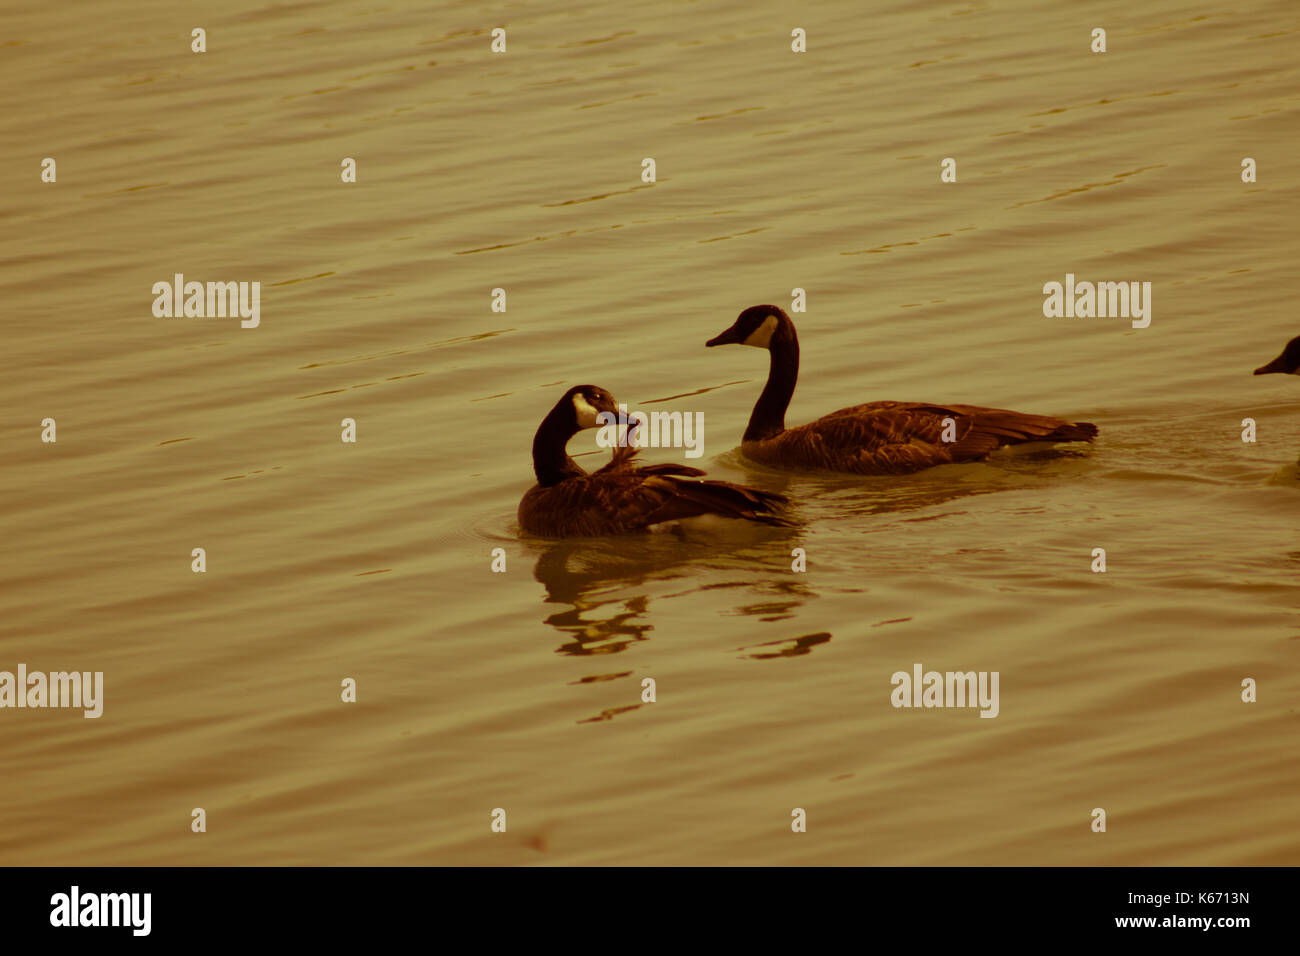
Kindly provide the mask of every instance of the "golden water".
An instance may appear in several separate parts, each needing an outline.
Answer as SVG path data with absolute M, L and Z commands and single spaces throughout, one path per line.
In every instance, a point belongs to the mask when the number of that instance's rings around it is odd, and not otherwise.
M 1298 862 L 1297 488 L 1287 468 L 1300 450 L 1300 385 L 1249 373 L 1299 332 L 1294 303 L 1300 140 L 1300 12 L 1294 3 L 1060 2 L 745 4 L 188 4 L 146 3 L 8 7 L 0 36 L 4 374 L 0 379 L 0 669 L 104 671 L 104 717 L 57 710 L 0 710 L 0 862 L 11 864 L 472 863 L 1209 864 Z M 797 501 L 798 529 L 732 527 L 646 540 L 544 543 L 519 538 L 513 509 L 532 480 L 528 448 L 539 418 L 569 384 L 598 383 L 634 407 L 703 411 L 709 472 L 787 492 Z M 802 376 L 790 423 L 873 398 L 978 403 L 1098 422 L 1096 445 L 890 479 L 784 477 L 747 466 L 733 451 L 767 369 L 761 352 L 702 347 L 749 304 L 788 301 L 805 288 Z M 925 668 L 1000 672 L 1001 714 L 891 708 L 890 674 Z M 1153 282 L 1152 323 L 1043 317 L 1043 283 L 1078 278 Z M 261 323 L 153 316 L 151 286 L 178 273 L 199 281 L 261 281 Z M 507 27 L 508 53 L 490 53 L 492 27 Z M 1242 678 L 1259 681 L 1258 703 L 1240 701 Z M 958 183 L 940 183 L 942 158 L 957 160 Z M 342 158 L 357 159 L 358 182 L 340 183 Z M 1241 182 L 1242 157 L 1258 161 L 1258 183 Z M 807 30 L 808 53 L 790 52 L 792 28 Z M 790 833 L 794 807 L 808 811 L 808 833 Z M 1088 50 L 1096 26 L 1108 29 L 1106 54 Z M 192 28 L 207 29 L 207 53 L 190 52 Z M 42 158 L 57 160 L 57 183 L 39 181 Z M 1090 832 L 1093 807 L 1108 811 L 1107 833 Z M 357 680 L 358 703 L 340 702 L 343 678 Z M 45 417 L 57 419 L 57 444 L 39 441 Z M 1240 441 L 1244 417 L 1258 421 L 1258 443 Z M 207 573 L 189 570 L 193 548 L 207 549 Z M 642 678 L 657 680 L 657 702 L 641 704 Z M 807 550 L 807 573 L 790 572 L 793 548 Z M 1095 547 L 1107 549 L 1107 573 L 1089 571 Z M 190 832 L 194 807 L 207 810 L 207 833 Z M 507 833 L 489 832 L 496 807 L 508 811 Z M 640 182 L 644 157 L 656 159 L 658 182 Z M 489 310 L 496 287 L 508 290 L 508 312 Z

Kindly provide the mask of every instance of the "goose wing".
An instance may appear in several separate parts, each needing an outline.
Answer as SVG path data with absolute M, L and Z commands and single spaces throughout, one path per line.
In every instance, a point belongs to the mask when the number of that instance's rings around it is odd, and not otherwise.
M 636 460 L 641 450 L 633 445 L 616 447 L 610 462 L 593 474 L 633 473 L 645 476 L 657 475 L 702 476 L 706 473 L 702 470 L 688 466 L 669 463 L 648 465 L 642 464 Z
M 610 470 L 610 465 L 593 474 L 572 478 L 546 488 L 534 487 L 521 502 L 520 517 L 527 531 L 549 537 L 594 536 L 642 531 L 654 524 L 709 514 L 746 519 L 766 524 L 786 525 L 790 523 L 778 513 L 788 503 L 784 496 L 722 481 L 700 479 L 667 473 L 662 469 L 681 468 L 698 475 L 698 470 L 672 465 L 635 468 L 623 463 L 620 470 Z
M 1003 445 L 1037 441 L 1086 441 L 1098 434 L 1095 424 L 1073 423 L 1057 418 L 968 405 L 892 402 L 873 402 L 841 409 L 811 423 L 793 428 L 762 444 L 762 457 L 783 461 L 795 460 L 808 466 L 863 473 L 904 474 L 945 463 L 979 460 Z
M 622 514 L 633 517 L 638 527 L 709 514 L 746 519 L 774 525 L 789 525 L 780 513 L 789 502 L 784 496 L 731 482 L 685 477 L 659 470 L 661 466 L 650 466 L 634 474 L 640 484 L 622 489 L 618 503 Z M 690 469 L 683 466 L 667 466 L 682 468 L 686 473 L 703 474 L 697 469 Z

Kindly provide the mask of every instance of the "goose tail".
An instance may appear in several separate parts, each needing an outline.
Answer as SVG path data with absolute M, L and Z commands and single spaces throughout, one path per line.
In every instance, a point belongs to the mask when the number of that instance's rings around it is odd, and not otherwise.
M 697 505 L 702 513 L 708 513 L 735 518 L 741 518 L 772 526 L 791 527 L 796 525 L 785 514 L 790 501 L 783 495 L 718 480 L 693 480 L 673 479 L 674 488 L 679 496 Z

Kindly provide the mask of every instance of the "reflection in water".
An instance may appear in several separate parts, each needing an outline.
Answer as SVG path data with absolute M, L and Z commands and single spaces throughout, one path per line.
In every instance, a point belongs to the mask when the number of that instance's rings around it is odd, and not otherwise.
M 570 683 L 574 684 L 587 684 L 618 679 L 629 676 L 634 672 L 629 670 L 607 674 L 590 675 L 579 679 Z
M 849 487 L 839 478 L 825 483 L 826 494 L 839 498 L 845 515 L 868 515 L 917 511 L 951 503 L 962 498 L 1027 489 L 1049 483 L 1079 480 L 1081 469 L 1087 469 L 1088 448 L 1080 450 L 1028 445 L 1005 450 L 982 462 L 940 466 L 922 473 L 910 483 L 877 479 L 870 484 Z
M 965 497 L 1018 490 L 1045 482 L 1078 480 L 1080 469 L 1087 469 L 1092 449 L 1087 446 L 1076 448 L 1038 443 L 1005 448 L 983 462 L 943 465 L 901 479 L 897 476 L 848 475 L 826 471 L 792 472 L 776 470 L 744 458 L 737 448 L 718 457 L 717 462 L 744 472 L 744 481 L 769 490 L 779 491 L 797 502 L 819 501 L 832 503 L 837 513 L 843 517 L 915 511 L 942 505 Z
M 799 532 L 783 528 L 757 527 L 742 522 L 697 522 L 681 533 L 557 541 L 541 544 L 533 575 L 547 589 L 545 603 L 566 605 L 542 620 L 567 636 L 555 652 L 580 657 L 622 652 L 637 641 L 646 640 L 654 625 L 647 620 L 652 584 L 680 579 L 690 584 L 685 590 L 665 588 L 654 595 L 663 601 L 736 587 L 750 593 L 783 595 L 785 600 L 742 605 L 730 613 L 762 616 L 764 622 L 793 618 L 795 610 L 816 594 L 801 580 L 793 580 L 788 558 Z M 645 706 L 639 702 L 610 707 L 576 722 L 582 724 L 605 722 Z M 632 669 L 587 675 L 570 684 L 585 685 L 632 677 Z M 796 638 L 796 648 L 756 656 L 779 656 L 804 652 L 830 635 Z M 734 580 L 716 581 L 718 571 L 729 576 L 740 570 L 747 576 Z
M 570 605 L 544 618 L 544 622 L 573 638 L 557 648 L 557 653 L 576 655 L 616 654 L 634 641 L 644 640 L 652 625 L 637 622 L 646 612 L 648 594 L 601 597 L 601 592 L 617 591 L 620 587 L 641 584 L 654 569 L 654 564 L 638 560 L 636 551 L 617 552 L 608 541 L 598 539 L 562 541 L 545 545 L 534 567 L 534 576 L 547 590 L 546 603 Z M 618 605 L 619 611 L 605 616 L 592 616 L 591 612 L 610 604 Z
M 753 653 L 746 656 L 755 659 L 772 659 L 786 657 L 794 657 L 809 654 L 815 646 L 829 642 L 832 636 L 829 632 L 819 632 L 792 639 L 782 639 L 760 643 L 750 647 L 771 647 L 785 644 L 790 646 L 783 647 L 779 650 L 759 653 Z M 742 651 L 752 649 L 749 647 L 742 647 L 737 649 Z
M 805 584 L 802 579 L 751 582 L 737 582 L 719 586 L 744 587 L 752 591 L 779 596 L 789 596 L 784 600 L 766 600 L 739 606 L 729 613 L 747 616 L 757 616 L 761 622 L 772 622 L 794 618 L 796 609 L 819 595 Z
M 611 720 L 617 715 L 639 709 L 643 704 L 635 704 L 625 706 L 605 709 L 599 715 L 578 721 L 578 723 L 593 723 Z
M 704 590 L 739 588 L 760 599 L 743 602 L 722 613 L 757 617 L 764 623 L 793 620 L 799 608 L 818 595 L 803 576 L 790 570 L 790 550 L 801 542 L 798 530 L 762 528 L 739 522 L 691 523 L 680 533 L 540 542 L 533 577 L 547 588 L 546 604 L 566 605 L 542 619 L 568 638 L 555 652 L 581 657 L 617 653 L 648 637 L 653 628 L 648 612 L 651 593 L 647 583 L 684 577 L 690 584 L 686 590 L 658 596 L 669 598 Z M 844 513 L 869 514 L 920 510 L 968 496 L 1021 486 L 1026 482 L 1020 467 L 983 465 L 940 468 L 905 482 L 828 474 L 794 475 L 755 468 L 732 452 L 720 457 L 747 472 L 743 479 L 790 495 L 795 502 L 829 498 Z M 784 639 L 803 641 L 779 656 L 805 653 L 830 635 Z M 702 573 L 706 570 L 741 570 L 743 576 L 729 580 Z M 599 675 L 592 680 L 623 675 Z
M 699 524 L 682 534 L 655 534 L 616 538 L 572 539 L 541 544 L 533 575 L 547 589 L 546 603 L 568 605 L 542 619 L 570 638 L 556 649 L 557 653 L 583 656 L 620 652 L 636 641 L 646 640 L 653 626 L 646 618 L 651 596 L 647 583 L 683 578 L 692 582 L 687 590 L 661 595 L 666 598 L 719 587 L 741 587 L 791 596 L 789 600 L 761 605 L 781 618 L 793 616 L 794 610 L 812 594 L 802 582 L 791 582 L 788 557 L 798 532 L 728 521 Z M 702 583 L 703 571 L 734 569 L 758 576 L 727 583 Z M 756 613 L 743 607 L 737 613 Z
M 575 656 L 613 655 L 648 637 L 654 626 L 649 617 L 650 582 L 684 578 L 689 584 L 686 590 L 656 595 L 665 599 L 703 591 L 737 588 L 757 597 L 720 613 L 757 617 L 763 623 L 793 620 L 802 606 L 818 595 L 803 575 L 791 571 L 790 550 L 801 542 L 801 532 L 793 529 L 761 528 L 737 521 L 690 523 L 678 533 L 541 542 L 533 576 L 547 589 L 546 603 L 565 606 L 542 619 L 567 637 L 555 652 Z M 968 496 L 1018 488 L 1035 481 L 1060 480 L 1062 470 L 1080 465 L 1063 452 L 1027 450 L 998 462 L 936 468 L 902 482 L 890 478 L 773 472 L 744 460 L 733 450 L 719 460 L 746 472 L 744 480 L 789 495 L 795 502 L 830 501 L 839 513 L 867 515 L 919 511 Z M 757 657 L 797 656 L 830 639 L 830 634 L 816 634 L 770 642 L 762 646 L 794 642 L 793 646 Z M 742 571 L 744 575 L 727 581 L 704 571 Z M 584 677 L 584 682 L 622 678 L 631 672 Z

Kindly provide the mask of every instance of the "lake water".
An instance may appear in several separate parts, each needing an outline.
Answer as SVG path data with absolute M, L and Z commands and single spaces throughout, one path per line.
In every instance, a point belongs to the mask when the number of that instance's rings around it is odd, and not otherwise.
M 1294 3 L 921 3 L 725 4 L 230 4 L 204 11 L 148 0 L 114 8 L 8 10 L 0 60 L 9 108 L 0 114 L 6 367 L 0 382 L 0 669 L 103 671 L 103 717 L 56 709 L 0 710 L 0 862 L 8 864 L 1297 864 L 1297 816 L 1300 384 L 1251 374 L 1294 335 L 1300 140 L 1300 11 Z M 540 418 L 569 385 L 590 382 L 637 409 L 703 412 L 708 472 L 793 497 L 797 528 L 727 526 L 639 539 L 545 542 L 520 537 L 514 508 L 532 481 L 529 445 Z M 703 348 L 748 305 L 789 302 L 803 288 L 802 371 L 788 423 L 873 399 L 975 403 L 1097 422 L 1098 442 L 893 478 L 783 475 L 745 463 L 735 449 L 768 367 L 757 350 Z M 180 273 L 196 281 L 260 281 L 260 326 L 229 319 L 155 318 L 151 287 Z M 1042 285 L 1066 278 L 1152 282 L 1151 321 L 1044 317 Z M 934 669 L 1000 673 L 1000 711 L 893 708 L 891 674 Z M 607 457 L 587 431 L 569 447 L 589 469 Z M 683 461 L 681 449 L 650 449 L 648 461 Z M 40 182 L 42 158 L 57 160 L 57 183 Z M 206 29 L 207 53 L 190 52 L 192 28 Z M 1090 52 L 1094 27 L 1107 29 L 1107 53 Z M 507 28 L 507 53 L 490 52 L 496 26 Z M 57 420 L 57 443 L 40 441 L 42 419 Z M 1242 158 L 1257 161 L 1258 182 L 1242 183 Z M 791 52 L 793 28 L 807 30 L 807 53 Z M 207 833 L 191 833 L 192 809 L 206 810 Z

